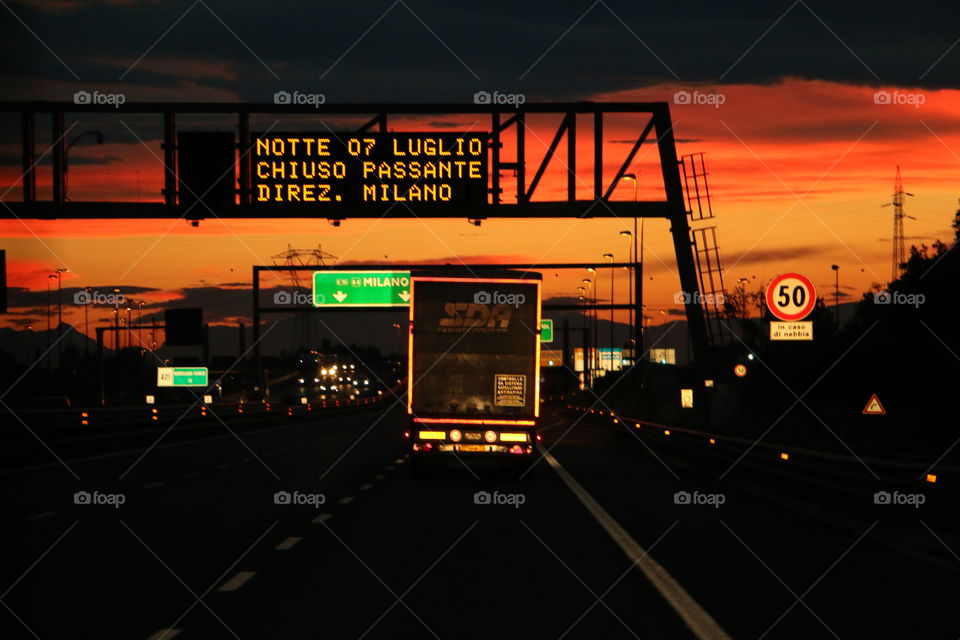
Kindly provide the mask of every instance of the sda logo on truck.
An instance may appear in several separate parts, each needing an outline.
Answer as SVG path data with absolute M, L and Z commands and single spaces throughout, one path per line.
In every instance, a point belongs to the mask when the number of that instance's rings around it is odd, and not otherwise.
M 443 306 L 447 317 L 440 317 L 438 325 L 440 331 L 445 332 L 465 331 L 469 330 L 489 333 L 506 332 L 509 325 L 512 313 L 511 307 L 506 304 L 492 304 L 457 302 L 448 302 Z

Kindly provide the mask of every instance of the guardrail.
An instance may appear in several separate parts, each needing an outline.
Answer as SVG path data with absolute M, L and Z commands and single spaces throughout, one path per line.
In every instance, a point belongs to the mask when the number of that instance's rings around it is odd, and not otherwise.
M 283 402 L 263 401 L 244 403 L 204 403 L 169 405 L 143 405 L 139 407 L 99 407 L 68 409 L 28 409 L 8 411 L 0 411 L 0 434 L 6 429 L 22 429 L 23 425 L 48 433 L 52 432 L 69 433 L 94 430 L 102 428 L 165 425 L 182 422 L 192 424 L 230 417 L 232 419 L 271 416 L 282 418 L 300 418 L 325 412 L 375 406 L 393 397 L 389 392 L 377 396 L 337 399 L 324 399 L 289 405 Z
M 960 476 L 960 467 L 949 461 L 940 460 L 935 463 L 917 458 L 892 460 L 869 456 L 843 455 L 776 443 L 759 442 L 744 438 L 661 424 L 624 415 L 611 410 L 586 407 L 571 403 L 564 405 L 567 409 L 598 420 L 605 419 L 633 430 L 638 437 L 648 438 L 662 445 L 698 455 L 698 460 L 712 459 L 731 468 L 734 463 L 765 471 L 834 490 L 860 493 L 888 487 L 918 488 L 925 486 L 928 490 L 935 486 L 938 491 L 960 492 L 957 480 Z

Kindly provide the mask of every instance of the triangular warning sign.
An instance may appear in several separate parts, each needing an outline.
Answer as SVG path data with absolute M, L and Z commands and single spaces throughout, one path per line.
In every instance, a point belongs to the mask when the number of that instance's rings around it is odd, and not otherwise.
M 885 415 L 885 410 L 881 404 L 875 392 L 870 398 L 862 413 L 868 415 Z

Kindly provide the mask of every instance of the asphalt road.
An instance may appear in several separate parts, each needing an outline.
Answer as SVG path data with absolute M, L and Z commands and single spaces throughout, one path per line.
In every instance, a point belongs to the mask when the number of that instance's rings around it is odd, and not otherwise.
M 457 638 L 959 638 L 956 587 L 960 564 L 925 562 L 877 541 L 882 522 L 864 522 L 861 532 L 833 526 L 827 517 L 810 517 L 736 487 L 707 481 L 654 454 L 625 429 L 605 422 L 578 422 L 558 410 L 548 410 L 543 445 L 549 452 L 524 478 L 459 466 L 425 480 L 412 477 L 401 436 L 405 417 L 398 409 L 333 417 L 233 435 L 227 431 L 195 441 L 162 441 L 155 447 L 2 472 L 4 562 L 0 579 L 0 638 Z M 687 491 L 698 504 L 676 504 L 677 491 Z M 90 493 L 90 504 L 74 504 L 77 491 Z

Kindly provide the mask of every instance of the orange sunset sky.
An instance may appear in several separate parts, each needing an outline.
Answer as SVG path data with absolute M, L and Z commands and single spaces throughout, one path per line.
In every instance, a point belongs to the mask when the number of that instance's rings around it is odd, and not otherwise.
M 744 39 L 728 42 L 702 22 L 687 27 L 717 39 L 691 52 L 625 13 L 633 9 L 611 4 L 609 11 L 561 12 L 534 24 L 512 14 L 499 23 L 475 11 L 476 24 L 422 8 L 417 21 L 398 8 L 376 23 L 378 11 L 343 14 L 318 62 L 300 50 L 311 38 L 255 30 L 258 8 L 223 16 L 231 31 L 210 22 L 198 8 L 152 46 L 133 37 L 91 42 L 70 34 L 44 49 L 24 30 L 15 33 L 30 51 L 39 79 L 19 82 L 18 99 L 68 100 L 92 73 L 113 77 L 104 89 L 124 93 L 128 100 L 268 101 L 276 83 L 298 73 L 344 89 L 327 102 L 361 102 L 367 89 L 390 99 L 394 77 L 438 80 L 432 85 L 406 82 L 402 99 L 429 101 L 449 81 L 456 102 L 469 103 L 476 88 L 498 86 L 482 80 L 493 76 L 536 84 L 527 100 L 669 101 L 679 155 L 705 151 L 722 264 L 728 289 L 745 276 L 758 288 L 779 273 L 796 270 L 811 277 L 821 297 L 833 302 L 834 264 L 840 265 L 841 300 L 856 300 L 873 285 L 890 281 L 892 209 L 880 206 L 890 201 L 898 164 L 907 192 L 906 245 L 953 239 L 950 227 L 960 195 L 960 91 L 947 83 L 886 82 L 880 77 L 914 75 L 950 52 L 941 41 L 919 48 L 908 73 L 879 66 L 898 57 L 850 38 L 867 38 L 841 9 L 814 22 L 813 7 L 767 13 L 736 12 L 728 26 Z M 62 287 L 127 288 L 155 310 L 199 287 L 218 287 L 248 297 L 252 264 L 265 264 L 288 247 L 321 248 L 343 262 L 598 262 L 606 251 L 626 262 L 628 245 L 619 232 L 633 227 L 632 219 L 487 220 L 478 228 L 462 220 L 347 220 L 335 228 L 324 220 L 204 220 L 197 229 L 180 220 L 30 220 L 0 219 L 0 247 L 7 250 L 8 286 L 45 293 L 53 269 L 68 268 Z M 128 114 L 99 116 L 94 123 L 68 113 L 71 134 L 97 128 L 106 140 L 99 146 L 89 136 L 70 150 L 69 197 L 73 200 L 159 201 L 162 178 L 159 118 Z M 666 221 L 645 222 L 644 299 L 653 323 L 673 319 L 682 307 L 673 300 L 680 288 Z M 1 200 L 19 200 L 18 116 L 2 113 Z M 645 121 L 625 115 L 605 124 L 605 177 L 609 182 Z M 37 25 L 70 19 L 97 21 L 99 3 L 77 2 L 16 5 L 18 14 Z M 517 61 L 504 54 L 484 67 L 483 53 L 469 34 L 472 28 L 517 31 L 516 47 L 527 47 Z M 488 118 L 465 115 L 392 121 L 395 130 L 484 131 Z M 647 144 L 629 170 L 640 175 L 640 200 L 663 198 L 656 146 Z M 112 22 L 157 14 L 154 37 L 177 18 L 178 11 L 116 3 L 101 8 Z M 528 177 L 532 175 L 558 120 L 528 118 Z M 628 51 L 637 73 L 597 74 L 606 49 L 585 49 L 577 43 L 603 41 L 617 57 Z M 545 272 L 546 297 L 575 297 L 584 272 Z M 566 190 L 563 157 L 557 157 L 549 167 L 534 199 L 558 199 Z M 0 320 L 5 326 L 46 325 L 37 296 Z M 580 196 L 589 199 L 592 170 L 588 126 L 579 126 Z M 418 34 L 406 43 L 417 56 L 392 66 L 379 55 L 399 34 Z M 232 119 L 181 117 L 178 127 L 233 130 Z M 711 70 L 692 75 L 724 78 L 724 82 L 684 81 L 658 54 L 689 76 L 695 64 Z M 712 96 L 714 104 L 676 104 L 678 90 Z M 49 199 L 49 164 L 43 164 L 38 177 L 39 198 Z M 49 145 L 49 125 L 38 120 L 38 155 Z M 627 302 L 627 276 L 616 273 L 616 302 Z M 624 181 L 612 198 L 631 201 L 634 185 Z M 83 308 L 65 305 L 64 321 L 81 321 Z M 598 298 L 609 299 L 609 274 L 601 270 Z M 724 49 L 716 65 L 703 52 L 723 41 Z M 209 309 L 213 323 L 241 318 Z M 789 48 L 795 37 L 812 46 L 806 52 Z M 299 118 L 290 125 L 309 132 L 310 119 Z M 943 78 L 950 56 L 930 76 Z M 266 115 L 252 124 L 266 127 Z M 38 37 L 51 34 L 38 25 Z
M 789 80 L 773 86 L 743 85 L 701 88 L 705 92 L 720 92 L 727 98 L 721 107 L 671 104 L 677 138 L 680 153 L 705 151 L 727 285 L 744 276 L 764 282 L 784 270 L 809 274 L 822 295 L 833 296 L 832 264 L 841 265 L 842 287 L 856 297 L 873 284 L 890 280 L 891 209 L 880 207 L 890 199 L 896 165 L 900 164 L 906 190 L 916 195 L 907 202 L 906 232 L 911 244 L 949 238 L 952 214 L 957 209 L 960 137 L 955 114 L 960 112 L 960 90 L 922 91 L 927 101 L 920 107 L 873 103 L 876 89 L 816 81 Z M 348 220 L 338 229 L 324 221 L 282 220 L 240 221 L 209 219 L 195 229 L 180 221 L 70 221 L 2 220 L 0 228 L 8 254 L 9 286 L 42 290 L 52 269 L 67 266 L 63 286 L 136 286 L 157 289 L 137 297 L 156 303 L 177 298 L 179 288 L 250 281 L 251 264 L 271 264 L 271 257 L 288 247 L 321 247 L 344 261 L 430 261 L 603 262 L 600 256 L 607 251 L 626 261 L 627 242 L 617 234 L 633 223 L 614 219 L 527 221 L 488 220 L 478 229 L 461 220 Z M 78 165 L 70 170 L 70 193 L 73 200 L 129 199 L 140 175 L 141 200 L 158 200 L 161 178 L 158 161 L 139 142 L 123 139 L 77 148 L 75 154 L 124 158 L 112 165 Z M 645 227 L 646 304 L 652 309 L 679 309 L 672 299 L 679 288 L 666 222 L 650 219 Z M 662 198 L 656 147 L 644 147 L 632 170 L 641 170 L 641 200 Z M 609 153 L 605 171 L 609 180 L 629 145 L 615 142 L 636 134 L 636 123 L 627 122 L 606 131 Z M 671 100 L 675 87 L 665 86 L 592 97 L 599 100 Z M 562 272 L 547 279 L 547 296 L 574 296 L 583 273 Z M 541 198 L 565 188 L 562 164 L 556 159 L 546 174 Z M 3 177 L 8 199 L 19 197 L 15 172 L 8 168 Z M 535 139 L 550 139 L 550 128 L 530 123 Z M 631 200 L 632 184 L 621 184 L 615 199 Z M 625 302 L 627 279 L 618 273 L 618 297 Z M 608 297 L 607 274 L 602 273 L 600 298 Z M 64 321 L 76 321 L 81 311 L 67 310 Z M 144 141 L 159 155 L 159 140 Z M 589 190 L 589 166 L 582 187 Z M 888 91 L 915 92 L 891 86 Z

